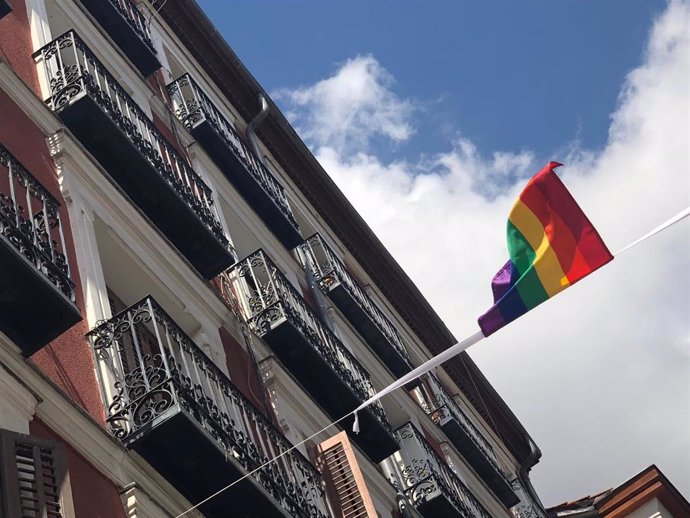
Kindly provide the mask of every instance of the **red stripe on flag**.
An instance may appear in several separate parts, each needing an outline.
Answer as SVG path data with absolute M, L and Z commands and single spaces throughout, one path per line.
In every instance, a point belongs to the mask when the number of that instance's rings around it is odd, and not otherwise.
M 540 190 L 534 186 L 533 188 L 525 189 L 520 196 L 521 201 L 532 211 L 544 228 L 544 231 L 564 273 L 570 284 L 592 271 L 592 269 L 578 248 L 578 244 L 571 229 L 559 215 L 556 209 L 550 205 Z
M 561 164 L 552 162 L 532 178 L 520 196 L 521 200 L 530 208 L 544 226 L 550 241 L 569 280 L 574 282 L 606 263 L 613 258 L 597 231 L 553 170 Z

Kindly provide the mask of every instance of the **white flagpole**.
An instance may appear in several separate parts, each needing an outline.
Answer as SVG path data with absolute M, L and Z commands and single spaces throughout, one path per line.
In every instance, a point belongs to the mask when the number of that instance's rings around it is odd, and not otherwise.
M 638 239 L 632 243 L 626 246 L 614 254 L 614 256 L 618 256 L 625 251 L 633 247 L 674 224 L 678 222 L 686 217 L 690 216 L 690 207 L 688 207 L 681 211 L 676 215 L 660 225 L 645 235 Z
M 485 338 L 481 330 L 480 330 L 437 355 L 427 361 L 380 391 L 357 407 L 354 412 L 355 414 L 355 420 L 353 424 L 353 431 L 358 434 L 359 430 L 358 412 L 387 394 L 412 381 L 456 355 Z
M 358 433 L 360 429 L 358 417 L 358 412 L 384 396 L 417 378 L 473 345 L 485 338 L 481 331 L 479 331 L 432 358 L 402 377 L 380 391 L 357 407 L 354 411 L 355 419 L 353 425 L 353 432 Z M 648 239 L 690 215 L 690 206 L 640 238 L 617 252 L 614 256 L 618 256 L 625 251 Z

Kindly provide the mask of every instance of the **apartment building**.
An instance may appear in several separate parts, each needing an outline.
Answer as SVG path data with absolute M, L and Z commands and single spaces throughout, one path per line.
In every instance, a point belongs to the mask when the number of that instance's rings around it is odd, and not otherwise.
M 565 502 L 547 509 L 547 517 L 552 518 L 682 518 L 690 516 L 690 503 L 656 465 L 651 465 L 617 486 L 593 495 L 586 496 L 573 501 Z
M 226 517 L 546 517 L 528 477 L 541 452 L 471 359 L 464 354 L 360 413 L 361 432 L 353 435 L 351 417 L 315 436 L 316 432 L 348 413 L 380 389 L 455 342 L 451 333 L 310 153 L 297 134 L 193 0 L 0 0 L 0 517 L 173 518 L 218 492 L 185 516 Z

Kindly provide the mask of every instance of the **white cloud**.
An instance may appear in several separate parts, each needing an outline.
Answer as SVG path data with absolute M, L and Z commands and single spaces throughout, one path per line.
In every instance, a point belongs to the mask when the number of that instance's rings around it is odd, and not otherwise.
M 406 141 L 414 131 L 406 119 L 414 110 L 414 103 L 399 98 L 390 88 L 395 80 L 372 56 L 359 56 L 344 63 L 334 75 L 311 86 L 292 90 L 279 90 L 272 97 L 291 103 L 290 114 L 302 137 L 320 146 L 328 146 L 342 152 L 365 147 L 372 138 L 379 136 L 398 142 Z
M 544 458 L 533 471 L 533 481 L 547 505 L 589 494 L 622 482 L 649 464 L 656 463 L 685 495 L 690 495 L 690 328 L 688 220 L 626 253 L 595 274 L 509 326 L 469 352 L 542 448 Z M 369 139 L 384 136 L 398 143 L 413 135 L 413 103 L 396 97 L 391 77 L 372 56 L 350 60 L 330 78 L 300 90 L 282 93 L 319 160 L 460 339 L 476 330 L 475 318 L 491 305 L 490 279 L 507 258 L 503 233 L 507 214 L 526 177 L 538 167 L 531 152 L 497 152 L 485 159 L 466 137 L 451 142 L 449 152 L 414 162 L 385 163 L 369 151 Z M 690 7 L 687 2 L 671 1 L 665 13 L 654 23 L 642 64 L 627 76 L 612 118 L 608 143 L 600 152 L 572 148 L 558 172 L 614 252 L 689 204 L 690 46 Z

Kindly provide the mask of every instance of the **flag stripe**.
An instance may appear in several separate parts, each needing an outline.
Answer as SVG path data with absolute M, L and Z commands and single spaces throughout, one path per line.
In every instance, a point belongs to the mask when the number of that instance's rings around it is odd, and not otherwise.
M 613 258 L 596 230 L 570 193 L 555 173 L 551 169 L 550 174 L 539 174 L 527 185 L 533 184 L 548 202 L 551 211 L 559 215 L 569 229 L 577 243 L 583 256 L 592 270 L 598 268 Z M 582 277 L 580 276 L 575 278 L 573 282 Z
M 508 224 L 507 236 L 509 255 L 511 261 L 516 270 L 518 277 L 525 273 L 532 265 L 536 258 L 536 254 L 529 242 L 518 228 L 509 219 Z M 511 280 L 516 277 L 511 276 Z
M 563 289 L 568 285 L 568 279 L 562 268 L 561 264 L 549 236 L 549 227 L 545 230 L 545 226 L 530 208 L 522 200 L 518 200 L 510 214 L 510 221 L 524 237 L 534 252 L 535 257 L 532 262 L 541 283 L 549 297 L 554 295 Z M 511 249 L 510 242 L 508 246 L 510 253 Z
M 511 263 L 511 286 L 517 285 L 516 293 L 521 299 L 526 311 L 537 305 L 547 298 L 548 296 L 533 266 L 537 257 L 536 254 L 527 240 L 519 230 L 509 220 L 508 225 L 508 245 L 510 253 Z
M 518 293 L 527 309 L 530 310 L 549 298 L 548 294 L 544 288 L 535 269 L 531 268 L 521 276 L 516 285 Z
M 510 213 L 507 228 L 507 239 L 510 261 L 497 273 L 492 282 L 495 304 L 478 321 L 484 335 L 488 336 L 510 322 L 608 262 L 613 258 L 594 228 L 553 170 L 561 164 L 551 162 L 529 181 Z
M 516 290 L 512 290 L 502 299 L 504 303 L 496 309 L 498 309 L 504 322 L 509 322 L 517 318 L 525 313 L 529 310 L 525 305 L 522 297 Z
M 587 272 L 592 268 L 586 260 L 580 250 L 572 229 L 555 209 L 551 206 L 540 189 L 531 189 L 523 192 L 520 196 L 522 202 L 528 205 L 541 224 L 546 235 L 557 256 L 562 269 L 570 284 Z

